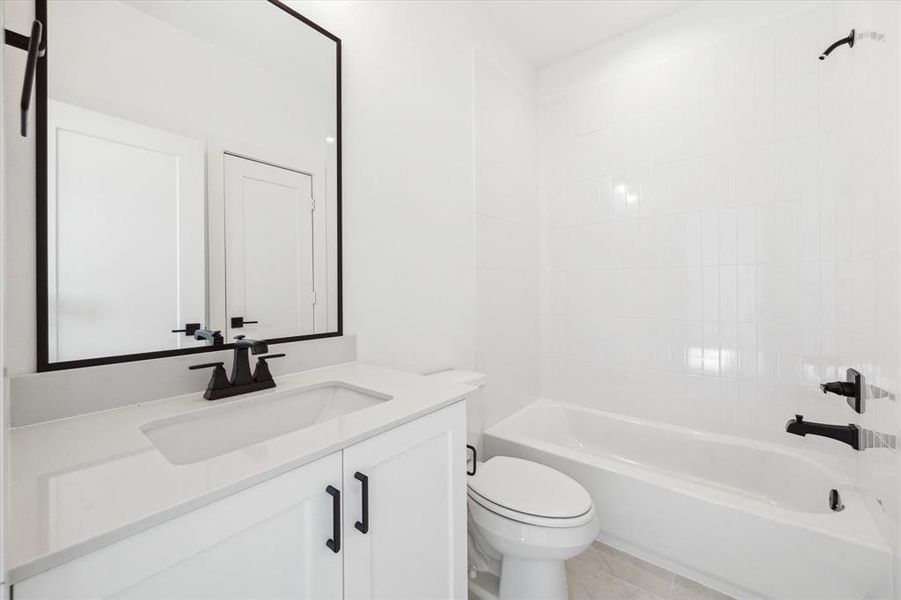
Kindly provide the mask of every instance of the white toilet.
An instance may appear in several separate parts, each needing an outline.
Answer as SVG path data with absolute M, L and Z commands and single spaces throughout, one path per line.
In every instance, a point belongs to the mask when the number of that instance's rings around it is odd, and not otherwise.
M 500 578 L 497 595 L 501 600 L 518 599 L 563 600 L 567 598 L 565 561 L 579 554 L 589 547 L 599 531 L 599 524 L 591 498 L 585 489 L 571 478 L 549 467 L 519 458 L 497 456 L 477 465 L 476 474 L 468 478 L 469 550 L 471 569 L 491 572 Z M 474 586 L 473 593 L 490 598 L 493 594 L 482 586 Z
M 565 561 L 586 550 L 598 534 L 599 524 L 590 495 L 579 483 L 556 470 L 535 462 L 504 456 L 498 456 L 476 464 L 475 474 L 468 477 L 468 502 L 470 594 L 483 600 L 565 600 L 567 596 Z M 468 442 L 479 448 L 484 410 L 486 376 L 481 373 L 455 369 L 432 374 L 448 380 L 477 386 L 481 389 L 468 397 Z

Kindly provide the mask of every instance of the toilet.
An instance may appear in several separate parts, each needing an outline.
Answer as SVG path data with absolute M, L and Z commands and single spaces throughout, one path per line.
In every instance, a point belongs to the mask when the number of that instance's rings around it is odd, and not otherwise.
M 598 534 L 599 522 L 590 496 L 580 484 L 560 472 L 541 464 L 513 457 L 497 456 L 477 465 L 476 474 L 468 478 L 468 502 L 469 550 L 471 569 L 487 571 L 499 577 L 497 597 L 503 600 L 521 599 L 564 600 L 567 596 L 565 561 L 586 550 Z M 481 595 L 489 600 L 493 594 L 482 586 L 475 586 L 474 595 Z
M 599 532 L 599 523 L 591 496 L 578 482 L 551 467 L 517 457 L 495 456 L 483 462 L 475 462 L 475 473 L 467 478 L 469 591 L 471 596 L 487 600 L 565 600 L 567 596 L 565 561 L 578 555 L 589 547 Z M 479 390 L 468 397 L 468 443 L 478 448 L 483 424 L 485 375 L 472 371 L 451 370 L 432 374 L 437 377 L 478 386 Z

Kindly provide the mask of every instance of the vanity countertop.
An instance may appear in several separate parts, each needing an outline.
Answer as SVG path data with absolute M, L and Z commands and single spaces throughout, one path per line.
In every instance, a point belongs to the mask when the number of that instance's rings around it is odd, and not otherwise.
M 14 583 L 96 549 L 356 443 L 398 425 L 458 401 L 475 388 L 440 379 L 354 362 L 277 377 L 278 391 L 339 381 L 392 396 L 388 401 L 199 462 L 177 466 L 169 462 L 139 428 L 155 420 L 199 410 L 213 410 L 228 403 L 271 394 L 272 390 L 211 402 L 196 393 L 12 429 L 10 433 L 10 464 L 7 546 L 10 583 Z

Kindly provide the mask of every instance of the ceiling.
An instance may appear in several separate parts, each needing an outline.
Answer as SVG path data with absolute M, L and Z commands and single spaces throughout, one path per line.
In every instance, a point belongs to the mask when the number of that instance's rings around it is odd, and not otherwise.
M 537 68 L 542 68 L 589 48 L 617 35 L 669 15 L 693 3 L 693 0 L 483 0 L 475 4 L 479 10 L 516 49 Z

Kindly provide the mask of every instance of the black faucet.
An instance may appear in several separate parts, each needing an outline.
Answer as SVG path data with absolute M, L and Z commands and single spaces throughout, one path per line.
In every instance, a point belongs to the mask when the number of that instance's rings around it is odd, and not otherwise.
M 225 343 L 220 331 L 203 328 L 200 323 L 186 323 L 182 329 L 171 330 L 172 333 L 182 333 L 199 341 L 204 340 L 212 346 L 221 346 Z
M 259 357 L 255 369 L 251 374 L 248 351 L 255 355 L 268 353 L 268 346 L 265 342 L 246 339 L 243 335 L 235 336 L 233 364 L 230 378 L 226 377 L 224 362 L 207 363 L 190 366 L 191 370 L 206 368 L 214 369 L 203 398 L 214 400 L 275 387 L 276 385 L 268 366 L 267 360 L 286 356 L 282 354 L 273 354 Z
M 849 445 L 856 450 L 861 450 L 861 429 L 852 423 L 845 426 L 804 421 L 802 415 L 796 414 L 794 419 L 788 421 L 786 425 L 786 432 L 797 435 L 804 436 L 809 434 L 831 438 Z
M 252 352 L 253 355 L 264 354 L 268 352 L 268 346 L 265 342 L 248 339 L 243 335 L 235 336 L 233 365 L 230 380 L 231 386 L 242 386 L 251 383 L 253 380 L 250 368 L 248 350 Z
M 194 331 L 193 336 L 197 341 L 203 340 L 207 341 L 212 346 L 220 346 L 224 345 L 224 340 L 221 332 L 217 330 L 216 331 L 201 328 Z

